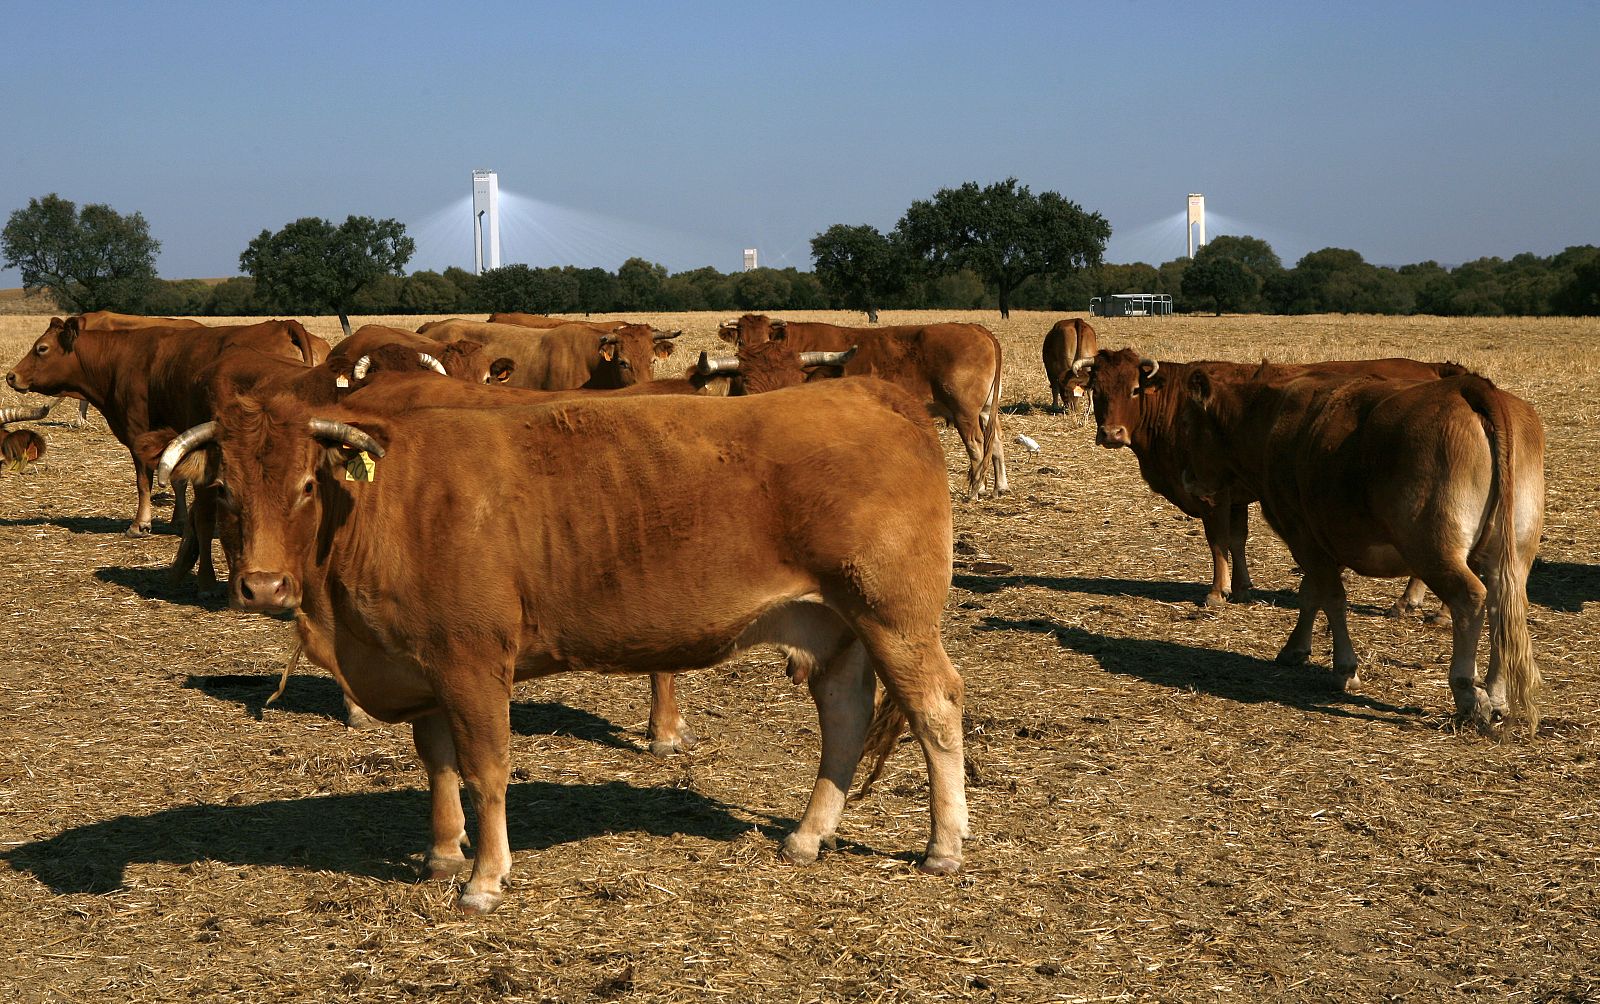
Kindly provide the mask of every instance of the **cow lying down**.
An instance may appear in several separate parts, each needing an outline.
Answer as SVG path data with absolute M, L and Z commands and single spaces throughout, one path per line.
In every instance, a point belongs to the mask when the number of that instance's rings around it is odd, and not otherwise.
M 962 754 L 962 682 L 943 649 L 938 626 L 951 577 L 951 514 L 944 459 L 920 402 L 877 380 L 838 381 L 726 401 L 679 395 L 571 399 L 499 408 L 423 407 L 428 384 L 460 383 L 407 372 L 416 391 L 404 410 L 367 406 L 359 389 L 336 405 L 313 406 L 292 397 L 238 399 L 221 407 L 214 422 L 179 435 L 157 466 L 164 479 L 183 453 L 208 443 L 219 452 L 218 503 L 239 534 L 239 564 L 229 584 L 232 607 L 270 614 L 293 612 L 306 653 L 379 720 L 410 723 L 432 790 L 432 833 L 426 863 L 433 877 L 449 876 L 467 864 L 460 784 L 465 781 L 478 815 L 476 857 L 458 905 L 469 913 L 494 909 L 511 864 L 505 817 L 513 682 L 568 670 L 634 673 L 711 666 L 752 645 L 773 644 L 788 653 L 792 677 L 807 682 L 818 709 L 822 746 L 817 778 L 803 818 L 782 849 L 789 861 L 811 862 L 836 830 L 853 773 L 869 744 L 880 766 L 903 719 L 922 747 L 930 777 L 931 834 L 921 868 L 940 874 L 959 869 L 967 826 Z M 471 476 L 440 476 L 454 458 L 471 466 Z M 886 687 L 879 714 L 872 714 L 875 679 Z M 803 429 L 827 430 L 827 435 L 797 439 Z

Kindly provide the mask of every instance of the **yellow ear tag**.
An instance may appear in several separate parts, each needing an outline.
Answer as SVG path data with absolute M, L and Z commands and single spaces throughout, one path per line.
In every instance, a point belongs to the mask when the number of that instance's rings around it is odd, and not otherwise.
M 345 465 L 345 480 L 369 482 L 374 481 L 375 461 L 365 450 L 354 455 Z
M 336 377 L 335 385 L 337 389 L 346 389 L 350 387 L 350 382 L 348 378 L 342 375 Z

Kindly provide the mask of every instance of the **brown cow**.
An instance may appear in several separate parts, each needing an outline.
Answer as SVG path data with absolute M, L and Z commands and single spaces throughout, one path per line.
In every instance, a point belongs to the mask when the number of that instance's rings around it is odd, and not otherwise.
M 70 317 L 58 328 L 52 326 L 6 375 L 6 382 L 16 391 L 55 395 L 69 392 L 93 404 L 106 418 L 113 435 L 130 450 L 135 468 L 138 503 L 128 536 L 148 535 L 152 516 L 150 470 L 135 447 L 135 441 L 146 432 L 162 427 L 187 428 L 204 406 L 203 394 L 196 386 L 195 375 L 227 346 L 244 345 L 309 362 L 320 361 L 328 351 L 327 343 L 295 321 L 269 321 L 251 325 L 216 327 L 149 327 L 120 331 L 82 329 L 78 318 Z M 174 523 L 181 528 L 186 515 L 182 486 L 175 491 Z
M 1259 497 L 1263 513 L 1303 570 L 1298 620 L 1277 661 L 1297 665 L 1308 659 L 1317 610 L 1325 612 L 1333 639 L 1333 669 L 1348 685 L 1356 683 L 1358 662 L 1347 628 L 1342 568 L 1375 577 L 1416 575 L 1444 600 L 1452 615 L 1453 641 L 1449 681 L 1459 716 L 1480 726 L 1520 710 L 1533 734 L 1539 721 L 1535 698 L 1541 682 L 1527 630 L 1526 580 L 1536 553 L 1544 516 L 1543 429 L 1534 408 L 1475 374 L 1417 381 L 1319 373 L 1273 374 L 1265 367 L 1249 380 L 1197 371 L 1187 374 L 1188 400 L 1178 421 L 1178 439 L 1189 447 L 1189 475 L 1198 494 L 1220 485 L 1245 484 Z M 1476 654 L 1486 618 L 1490 627 L 1490 656 L 1482 687 L 1475 683 Z
M 8 424 L 24 421 L 36 421 L 46 416 L 52 406 L 48 405 L 36 408 L 10 407 L 0 408 L 0 442 L 0 472 L 21 472 L 44 455 L 48 445 L 40 434 L 31 429 L 5 430 Z
M 1080 382 L 1073 381 L 1080 360 L 1091 359 L 1098 352 L 1097 338 L 1094 328 L 1082 318 L 1068 318 L 1057 321 L 1046 334 L 1042 348 L 1042 360 L 1052 395 L 1051 407 L 1065 410 L 1074 414 L 1078 412 L 1078 397 L 1086 392 Z
M 1180 479 L 1187 455 L 1176 440 L 1175 422 L 1184 402 L 1189 374 L 1197 370 L 1220 376 L 1238 377 L 1252 375 L 1259 367 L 1249 364 L 1205 361 L 1192 363 L 1162 362 L 1147 359 L 1130 349 L 1100 351 L 1090 360 L 1078 362 L 1076 368 L 1089 373 L 1088 385 L 1097 422 L 1096 443 L 1108 449 L 1130 447 L 1138 459 L 1142 478 L 1153 489 L 1189 516 L 1201 519 L 1213 561 L 1213 581 L 1203 603 L 1209 607 L 1247 599 L 1252 585 L 1244 553 L 1248 532 L 1248 506 L 1256 496 L 1238 487 L 1203 500 L 1186 491 Z M 1304 372 L 1309 368 L 1322 372 L 1425 380 L 1466 371 L 1452 363 L 1425 363 L 1402 358 L 1331 362 L 1273 367 L 1278 373 Z M 1421 581 L 1412 581 L 1392 612 L 1399 613 L 1420 604 L 1424 592 Z
M 493 358 L 509 358 L 515 366 L 508 383 L 519 388 L 548 390 L 591 389 L 615 389 L 653 378 L 652 361 L 669 357 L 673 351 L 672 334 L 655 331 L 647 325 L 625 325 L 606 333 L 584 324 L 569 324 L 545 330 L 510 324 L 492 324 L 488 322 L 455 321 L 428 329 L 426 336 L 445 343 L 465 339 L 483 344 Z
M 201 322 L 187 319 L 127 314 L 101 310 L 87 312 L 76 315 L 80 330 L 97 330 L 106 331 L 129 330 L 147 327 L 202 327 Z M 80 398 L 78 404 L 78 416 L 71 424 L 80 428 L 88 422 L 89 402 Z M 53 317 L 48 325 L 46 334 L 59 333 L 65 323 L 63 318 Z M 78 396 L 69 392 L 55 399 L 49 407 L 53 409 L 68 398 Z
M 510 746 L 508 709 L 514 681 L 570 670 L 637 672 L 711 666 L 752 645 L 773 643 L 788 654 L 790 676 L 808 683 L 819 713 L 823 754 L 809 805 L 783 849 L 790 861 L 811 862 L 833 835 L 869 735 L 875 676 L 886 684 L 871 751 L 881 764 L 903 717 L 922 747 L 930 777 L 932 830 L 921 868 L 939 874 L 959 870 L 967 821 L 962 762 L 962 682 L 944 651 L 938 628 L 951 577 L 951 522 L 944 459 L 918 401 L 881 382 L 848 380 L 725 401 L 678 395 L 587 398 L 501 408 L 415 407 L 368 411 L 358 390 L 337 407 L 311 408 L 289 397 L 262 403 L 246 398 L 223 410 L 210 432 L 221 452 L 221 479 L 242 539 L 242 567 L 229 592 L 235 609 L 275 614 L 293 611 L 305 652 L 380 720 L 411 723 L 434 799 L 428 872 L 442 878 L 466 866 L 460 784 L 465 780 L 479 820 L 475 860 L 458 906 L 473 913 L 497 907 L 511 862 L 504 809 Z M 160 467 L 204 439 L 184 435 Z M 346 481 L 352 461 L 363 456 L 376 464 Z M 825 435 L 797 440 L 795 429 L 825 429 Z M 494 488 L 469 491 L 488 471 Z
M 772 339 L 787 340 L 800 352 L 859 350 L 845 369 L 845 375 L 873 376 L 896 384 L 923 400 L 932 415 L 953 425 L 969 456 L 968 496 L 975 500 L 981 492 L 985 467 L 993 465 L 994 492 L 997 496 L 1009 490 L 999 418 L 1002 355 L 999 341 L 982 325 L 961 323 L 853 328 L 820 323 L 773 320 L 764 315 L 746 314 L 719 327 L 719 337 L 736 345 L 757 344 Z

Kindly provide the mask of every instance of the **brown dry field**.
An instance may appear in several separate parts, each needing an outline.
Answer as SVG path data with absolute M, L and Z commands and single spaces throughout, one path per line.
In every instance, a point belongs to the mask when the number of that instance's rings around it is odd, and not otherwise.
M 974 831 L 960 877 L 925 878 L 910 864 L 926 838 L 926 775 L 914 745 L 902 744 L 877 792 L 846 810 L 839 849 L 808 869 L 780 864 L 776 842 L 799 815 L 817 763 L 815 712 L 770 652 L 686 678 L 684 711 L 705 740 L 692 754 L 656 760 L 643 750 L 646 681 L 571 675 L 520 686 L 513 706 L 512 883 L 498 913 L 468 920 L 453 913 L 454 887 L 415 879 L 428 821 L 424 785 L 406 729 L 346 730 L 331 678 L 303 666 L 279 703 L 264 707 L 292 641 L 284 622 L 240 615 L 164 576 L 176 538 L 125 539 L 134 500 L 127 456 L 97 415 L 83 431 L 50 417 L 45 463 L 0 481 L 0 590 L 7 624 L 0 689 L 0 998 L 16 1001 L 481 1001 L 688 1000 L 1327 1001 L 1503 999 L 1576 1002 L 1600 997 L 1600 549 L 1599 320 L 1312 317 L 1096 319 L 1102 344 L 1171 359 L 1455 358 L 1536 404 L 1547 425 L 1548 523 L 1530 588 L 1532 638 L 1547 683 L 1538 738 L 1508 728 L 1499 740 L 1454 727 L 1447 684 L 1448 628 L 1379 616 L 1401 583 L 1350 579 L 1364 685 L 1348 695 L 1328 686 L 1325 633 L 1310 668 L 1280 668 L 1270 661 L 1292 626 L 1295 579 L 1287 553 L 1258 519 L 1251 549 L 1258 600 L 1211 613 L 1198 607 L 1210 573 L 1200 528 L 1143 486 L 1132 454 L 1094 448 L 1091 425 L 1049 413 L 1037 346 L 1056 314 L 886 314 L 885 323 L 956 317 L 990 324 L 1006 345 L 1005 433 L 1033 436 L 1042 451 L 1010 450 L 1013 496 L 955 505 L 958 561 L 943 637 L 967 684 L 968 781 Z M 645 318 L 688 330 L 673 367 L 714 342 L 715 313 Z M 20 358 L 45 319 L 0 317 L 0 365 Z M 336 320 L 302 319 L 333 341 Z M 957 485 L 959 446 L 942 432 Z

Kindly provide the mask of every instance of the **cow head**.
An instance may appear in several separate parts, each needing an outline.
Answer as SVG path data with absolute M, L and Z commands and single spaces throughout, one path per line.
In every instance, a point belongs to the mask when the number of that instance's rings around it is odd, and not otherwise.
M 814 352 L 796 353 L 787 342 L 775 341 L 741 347 L 736 357 L 710 357 L 704 351 L 688 377 L 702 388 L 712 378 L 724 376 L 729 378 L 727 396 L 742 396 L 767 392 L 813 380 L 841 376 L 846 364 L 856 351 L 855 347 L 843 352 Z
M 784 337 L 785 322 L 771 320 L 767 315 L 745 314 L 738 318 L 724 322 L 718 329 L 718 335 L 720 339 L 737 347 L 760 344 Z
M 300 603 L 305 572 L 326 549 L 337 522 L 349 516 L 353 492 L 363 488 L 344 481 L 349 465 L 363 454 L 374 461 L 383 457 L 388 434 L 382 422 L 361 419 L 358 424 L 314 413 L 307 405 L 286 394 L 266 403 L 245 396 L 224 403 L 214 420 L 181 433 L 166 447 L 156 467 L 156 482 L 166 485 L 184 457 L 203 447 L 215 448 L 216 466 L 205 473 L 216 496 L 218 531 L 230 560 L 229 604 L 236 610 L 277 615 L 293 611 Z
M 515 363 L 507 358 L 491 358 L 485 346 L 478 342 L 462 339 L 446 345 L 437 356 L 447 375 L 473 383 L 505 383 L 513 372 Z
M 1073 367 L 1075 378 L 1087 374 L 1086 390 L 1091 393 L 1096 421 L 1096 444 L 1111 449 L 1131 446 L 1133 431 L 1141 424 L 1145 396 L 1159 394 L 1163 385 L 1158 362 L 1144 357 L 1129 348 L 1116 351 L 1101 350 L 1092 358 L 1078 360 Z
M 36 408 L 10 407 L 0 409 L 0 446 L 0 470 L 21 471 L 30 463 L 42 457 L 46 450 L 45 440 L 34 430 L 16 430 L 6 431 L 5 426 L 13 422 L 26 421 L 36 421 L 46 416 L 51 406 L 47 405 Z
M 1178 412 L 1174 427 L 1174 436 L 1185 458 L 1180 480 L 1184 491 L 1210 504 L 1215 504 L 1220 493 L 1231 484 L 1233 477 L 1226 464 L 1229 453 L 1226 432 L 1228 417 L 1235 409 L 1235 387 L 1196 367 L 1189 372 L 1185 384 L 1186 396 Z
M 658 331 L 645 324 L 624 324 L 599 337 L 599 364 L 593 372 L 589 386 L 596 388 L 620 388 L 653 379 L 653 360 L 671 355 L 674 346 L 669 339 L 677 335 Z
M 69 317 L 65 319 L 52 318 L 46 332 L 38 338 L 22 359 L 18 361 L 6 375 L 6 384 L 16 391 L 55 394 L 72 388 L 83 376 L 82 360 L 76 350 L 80 327 L 79 317 Z

